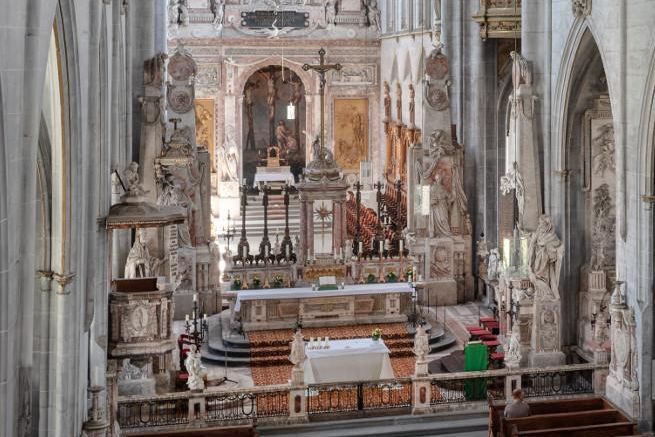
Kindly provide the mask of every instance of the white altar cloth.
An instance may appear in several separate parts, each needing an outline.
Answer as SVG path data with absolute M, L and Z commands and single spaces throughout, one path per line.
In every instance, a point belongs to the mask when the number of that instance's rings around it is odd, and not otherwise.
M 306 358 L 304 366 L 304 384 L 336 382 L 364 381 L 395 378 L 389 356 L 389 350 L 381 339 L 377 343 L 368 337 L 368 339 L 330 340 L 330 349 L 312 349 L 306 348 Z
M 253 187 L 257 187 L 259 183 L 274 182 L 285 182 L 292 186 L 295 182 L 294 175 L 290 172 L 290 166 L 281 166 L 279 167 L 258 167 L 254 177 Z
M 318 298 L 361 295 L 395 293 L 412 293 L 413 289 L 408 282 L 399 282 L 397 283 L 369 284 L 358 284 L 345 286 L 344 289 L 330 290 L 313 290 L 309 287 L 271 289 L 266 289 L 246 290 L 238 291 L 234 310 L 239 311 L 241 306 L 241 302 L 251 300 Z

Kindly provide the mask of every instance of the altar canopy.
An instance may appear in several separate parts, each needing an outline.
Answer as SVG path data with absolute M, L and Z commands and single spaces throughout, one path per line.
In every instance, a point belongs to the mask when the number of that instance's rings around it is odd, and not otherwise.
M 389 350 L 382 340 L 375 342 L 371 339 L 330 340 L 330 349 L 306 349 L 306 358 L 304 370 L 304 384 L 336 382 L 364 381 L 395 378 L 389 356 Z

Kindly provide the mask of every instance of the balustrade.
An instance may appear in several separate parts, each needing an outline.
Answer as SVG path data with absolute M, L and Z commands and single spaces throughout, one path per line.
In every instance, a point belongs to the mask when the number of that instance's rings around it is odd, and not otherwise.
M 426 412 L 437 411 L 452 404 L 471 405 L 476 408 L 484 408 L 484 404 L 489 396 L 496 400 L 510 399 L 513 388 L 522 387 L 526 397 L 535 400 L 540 398 L 585 396 L 602 391 L 602 380 L 608 369 L 607 365 L 581 364 L 537 369 L 501 369 L 478 372 L 467 372 L 385 380 L 319 384 L 296 387 L 283 385 L 221 391 L 210 390 L 200 393 L 185 392 L 159 396 L 119 397 L 115 409 L 120 427 L 126 433 L 137 432 L 141 429 L 156 427 L 179 428 L 240 424 L 265 421 L 308 420 L 309 416 L 326 415 L 342 416 L 364 414 L 368 415 L 387 414 L 392 411 L 402 414 L 411 411 Z

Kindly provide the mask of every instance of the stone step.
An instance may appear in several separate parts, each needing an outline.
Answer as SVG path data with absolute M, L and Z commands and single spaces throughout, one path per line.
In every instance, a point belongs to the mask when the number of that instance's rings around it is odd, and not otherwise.
M 449 415 L 445 413 L 413 416 L 410 415 L 352 419 L 337 421 L 313 422 L 298 425 L 280 426 L 258 426 L 257 428 L 261 436 L 296 437 L 304 436 L 319 437 L 344 437 L 365 436 L 388 437 L 413 436 L 432 436 L 453 437 L 457 436 L 486 437 L 488 433 L 488 414 L 481 412 L 473 412 L 469 414 Z

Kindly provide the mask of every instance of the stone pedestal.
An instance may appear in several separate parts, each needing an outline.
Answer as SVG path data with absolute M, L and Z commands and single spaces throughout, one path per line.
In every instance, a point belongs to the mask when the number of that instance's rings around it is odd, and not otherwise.
M 430 412 L 430 407 L 431 387 L 430 380 L 414 379 L 413 383 L 412 398 L 413 396 L 412 409 L 412 414 L 425 414 Z
M 639 390 L 632 388 L 620 381 L 610 371 L 610 375 L 607 377 L 605 387 L 605 396 L 615 405 L 632 418 L 638 418 L 640 413 L 640 407 Z
M 530 367 L 541 367 L 562 365 L 566 363 L 566 358 L 560 347 L 560 329 L 561 303 L 559 299 L 535 299 L 532 329 L 531 348 L 528 358 Z
M 299 386 L 295 387 L 292 386 L 289 391 L 289 418 L 293 421 L 300 422 L 304 422 L 308 421 L 307 406 L 306 396 L 306 392 L 303 386 Z

